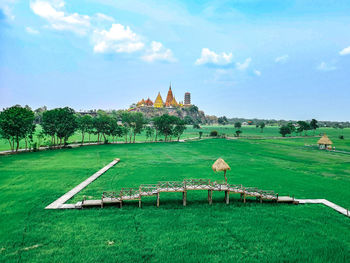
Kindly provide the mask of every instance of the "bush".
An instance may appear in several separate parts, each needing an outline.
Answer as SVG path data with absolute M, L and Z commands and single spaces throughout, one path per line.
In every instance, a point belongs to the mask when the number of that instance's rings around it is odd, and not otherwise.
M 215 130 L 214 130 L 210 132 L 210 136 L 214 137 L 218 136 L 218 132 Z
M 339 139 L 343 139 L 342 140 L 345 138 L 343 137 L 345 136 L 341 135 L 340 134 Z

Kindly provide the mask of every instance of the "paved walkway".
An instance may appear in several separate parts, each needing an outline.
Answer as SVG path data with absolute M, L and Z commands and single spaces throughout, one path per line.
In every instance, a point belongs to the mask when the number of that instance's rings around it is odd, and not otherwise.
M 69 204 L 63 204 L 70 199 L 79 192 L 95 180 L 120 161 L 121 160 L 117 158 L 97 172 L 81 183 L 65 194 L 49 205 L 44 209 L 60 209 L 75 208 L 75 205 Z
M 329 201 L 325 199 L 294 199 L 300 203 L 298 204 L 323 204 L 331 208 L 344 215 L 348 217 L 350 217 L 350 211 Z

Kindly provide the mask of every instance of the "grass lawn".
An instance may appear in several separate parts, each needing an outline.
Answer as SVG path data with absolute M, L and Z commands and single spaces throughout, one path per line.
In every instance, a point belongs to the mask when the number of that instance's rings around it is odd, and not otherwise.
M 188 192 L 188 207 L 182 207 L 181 193 L 160 195 L 161 208 L 155 208 L 155 197 L 144 198 L 142 209 L 137 208 L 137 202 L 125 203 L 122 209 L 111 207 L 102 209 L 66 210 L 44 210 L 45 206 L 53 201 L 117 157 L 121 159 L 119 163 L 73 198 L 70 202 L 80 201 L 84 195 L 100 199 L 102 191 L 135 186 L 144 183 L 155 183 L 162 180 L 181 180 L 185 178 L 206 178 L 223 180 L 223 176 L 212 172 L 211 165 L 219 157 L 223 158 L 233 169 L 227 173 L 229 182 L 275 191 L 282 195 L 294 194 L 296 198 L 324 198 L 350 209 L 350 156 L 308 148 L 303 145 L 316 138 L 281 140 L 228 140 L 217 139 L 183 143 L 134 144 L 120 145 L 105 145 L 4 156 L 0 156 L 0 262 L 138 262 L 142 261 L 161 262 L 169 261 L 204 262 L 297 262 L 348 262 L 350 254 L 350 219 L 327 207 L 320 205 L 292 205 L 250 202 L 243 204 L 238 201 L 239 197 L 232 195 L 228 206 L 223 203 L 224 193 L 214 193 L 212 207 L 206 203 L 207 192 Z M 349 147 L 344 140 L 344 148 Z
M 225 134 L 225 135 L 233 138 L 236 130 L 233 125 L 227 125 L 223 126 L 217 125 L 205 125 L 201 126 L 201 129 L 195 129 L 188 124 L 187 128 L 181 138 L 182 139 L 198 137 L 200 131 L 203 132 L 202 137 L 208 137 L 211 131 L 215 130 L 218 131 L 219 135 Z M 350 151 L 350 128 L 341 129 L 329 128 L 318 128 L 315 135 L 323 134 L 326 133 L 334 143 L 338 150 L 339 149 Z M 242 133 L 241 138 L 251 138 L 274 137 L 282 137 L 279 133 L 279 127 L 275 126 L 266 126 L 261 133 L 261 129 L 254 126 L 243 126 L 241 129 Z M 41 126 L 37 124 L 36 133 L 34 136 L 34 142 L 40 143 L 42 145 L 48 145 L 51 140 L 48 136 L 39 140 L 36 135 L 41 131 Z M 77 132 L 69 138 L 68 143 L 80 143 L 82 139 L 80 132 Z M 8 141 L 0 138 L 0 151 L 11 150 Z M 149 140 L 144 131 L 136 136 L 136 141 L 144 141 Z M 317 140 L 309 137 L 304 137 L 306 143 L 316 144 Z M 92 141 L 97 141 L 97 135 L 92 134 L 89 139 Z M 20 140 L 20 148 L 25 148 L 25 140 Z M 338 139 L 340 135 L 344 135 L 345 140 Z M 119 141 L 125 141 L 124 137 L 116 139 Z M 308 135 L 313 135 L 314 131 L 308 131 Z M 88 142 L 88 135 L 85 135 L 85 142 Z M 165 139 L 161 136 L 158 136 L 158 139 Z M 111 143 L 112 139 L 107 136 L 108 139 Z M 171 139 L 176 140 L 176 137 Z

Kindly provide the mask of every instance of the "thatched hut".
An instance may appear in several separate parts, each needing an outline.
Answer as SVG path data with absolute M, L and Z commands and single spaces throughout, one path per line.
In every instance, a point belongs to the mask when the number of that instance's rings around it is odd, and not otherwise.
M 331 148 L 333 143 L 328 137 L 325 133 L 319 140 L 317 143 L 318 143 L 320 149 L 327 149 Z
M 224 171 L 224 175 L 226 184 L 227 184 L 226 171 L 231 169 L 230 168 L 229 165 L 221 158 L 220 158 L 215 161 L 215 162 L 212 166 L 212 168 L 214 172 L 219 171 Z

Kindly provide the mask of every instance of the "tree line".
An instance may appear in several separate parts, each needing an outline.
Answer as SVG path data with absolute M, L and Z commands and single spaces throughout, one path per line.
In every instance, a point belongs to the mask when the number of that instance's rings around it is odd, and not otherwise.
M 118 114 L 112 115 L 100 110 L 95 117 L 87 114 L 83 115 L 78 114 L 72 109 L 68 107 L 60 108 L 56 108 L 51 110 L 43 109 L 39 114 L 35 114 L 29 106 L 21 107 L 19 104 L 5 109 L 0 113 L 0 136 L 8 141 L 12 151 L 18 151 L 21 140 L 25 139 L 25 148 L 28 149 L 28 144 L 35 149 L 41 145 L 41 140 L 47 136 L 50 138 L 49 146 L 57 146 L 61 147 L 68 144 L 68 139 L 79 130 L 81 134 L 81 145 L 86 141 L 91 142 L 90 138 L 92 134 L 97 135 L 97 143 L 109 143 L 108 139 L 112 138 L 111 142 L 117 142 L 117 138 L 122 138 L 127 143 L 135 143 L 136 135 L 145 130 L 146 140 L 153 141 L 160 141 L 159 136 L 164 136 L 164 141 L 170 141 L 175 137 L 178 141 L 186 128 L 185 121 L 177 117 L 166 114 L 150 119 L 145 118 L 143 114 L 139 112 L 118 111 Z M 34 135 L 37 130 L 37 124 L 41 124 L 42 130 L 36 134 L 37 140 L 38 141 L 34 142 Z

